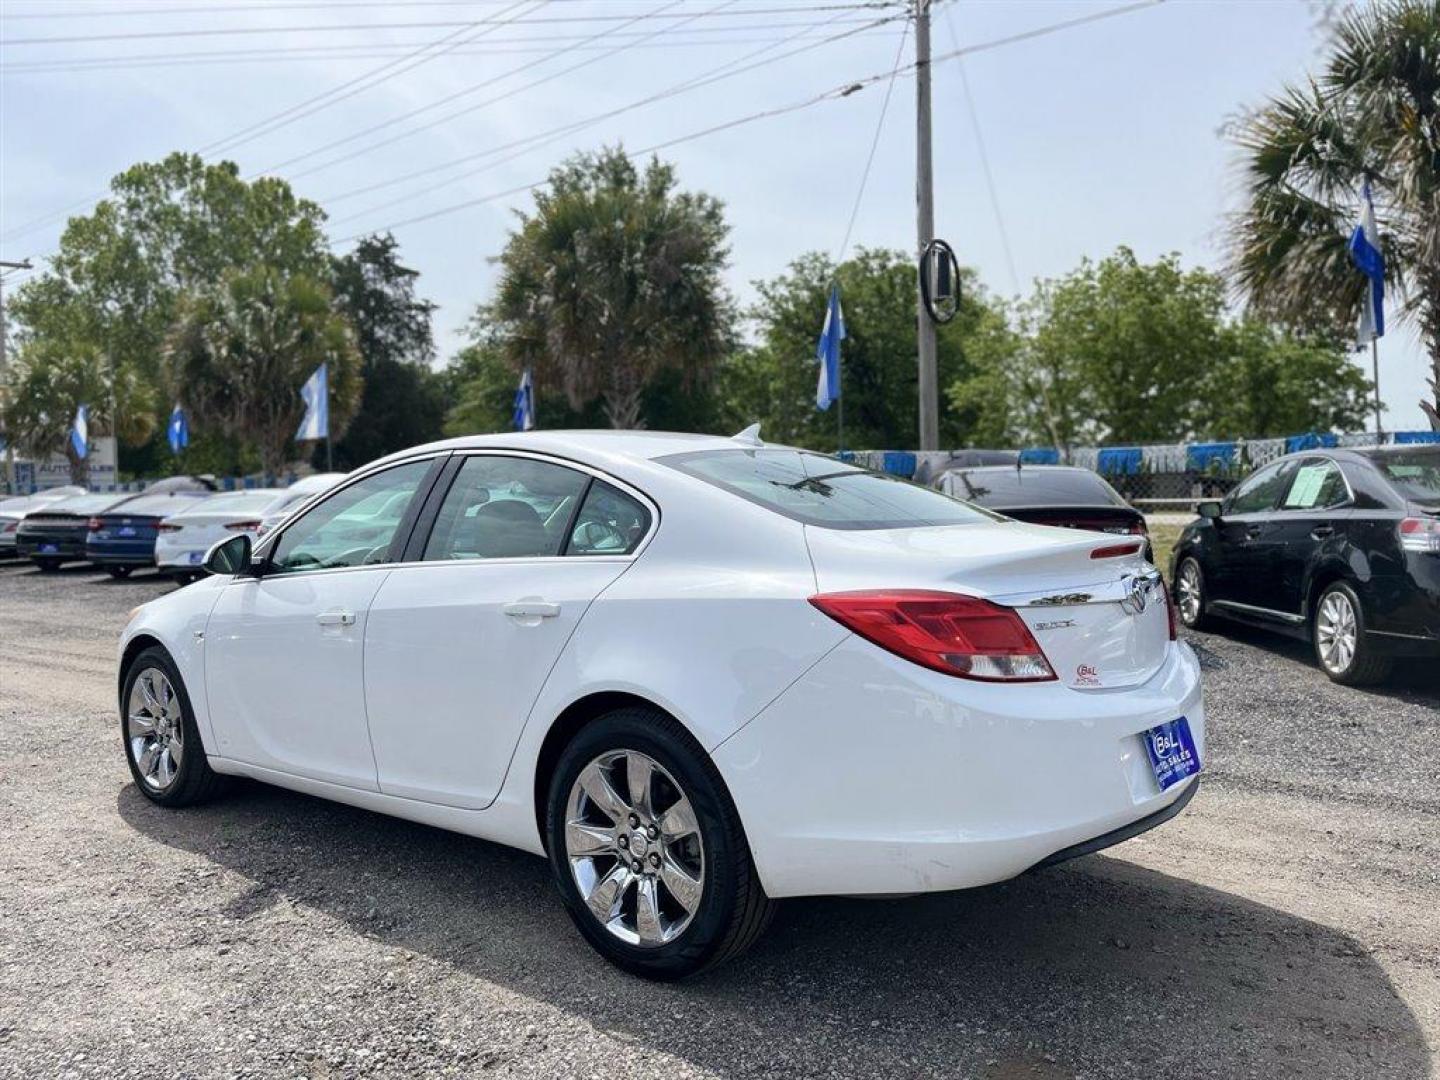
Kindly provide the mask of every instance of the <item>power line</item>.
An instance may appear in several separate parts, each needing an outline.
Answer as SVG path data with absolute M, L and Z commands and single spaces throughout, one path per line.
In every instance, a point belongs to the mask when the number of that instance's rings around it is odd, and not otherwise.
M 203 29 L 136 31 L 109 34 L 0 39 L 0 46 L 25 46 L 51 44 L 69 44 L 107 41 L 240 35 L 323 33 L 410 29 L 452 29 L 487 20 L 443 21 L 304 25 L 300 26 L 228 27 Z M 716 13 L 731 16 L 792 14 L 799 10 L 809 12 L 837 10 L 861 10 L 881 6 L 875 2 L 812 5 L 799 9 L 792 7 L 748 8 L 732 12 Z M 583 15 L 544 17 L 520 21 L 522 25 L 588 22 L 628 22 L 633 15 Z
M 1019 278 L 993 175 L 976 105 L 963 58 L 957 64 L 978 154 L 1006 264 L 1013 294 L 1017 296 L 1020 292 Z M 958 49 L 960 44 L 954 23 L 952 6 L 946 13 L 946 21 L 953 46 Z
M 449 169 L 479 159 L 492 158 L 486 165 L 461 173 L 426 188 L 415 190 L 341 219 L 352 220 L 431 194 L 440 188 L 483 173 L 572 134 L 631 111 L 789 58 L 853 36 L 861 31 L 850 31 L 828 37 L 812 44 L 761 60 L 756 58 L 786 45 L 799 36 L 799 32 L 764 46 L 665 89 L 613 109 L 455 159 L 360 187 L 323 200 L 327 206 L 339 201 Z M 892 16 L 870 24 L 877 27 L 904 16 Z M 521 149 L 504 157 L 496 158 L 498 154 L 517 148 Z M 833 23 L 833 19 L 816 27 L 822 28 Z
M 835 260 L 837 268 L 842 263 L 850 241 L 876 154 L 897 76 L 901 66 L 907 33 L 902 32 L 895 59 L 870 147 L 842 242 L 838 250 Z
M 465 7 L 483 4 L 501 5 L 506 0 L 317 0 L 302 2 L 284 2 L 237 4 L 213 4 L 200 0 L 189 6 L 162 8 L 114 8 L 112 0 L 90 0 L 95 3 L 105 5 L 105 10 L 84 10 L 53 12 L 0 12 L 0 21 L 10 20 L 83 18 L 87 19 L 180 14 L 189 15 L 210 15 L 222 13 L 267 12 L 282 10 L 328 10 L 350 8 L 378 8 Z M 552 0 L 557 3 L 593 2 L 593 0 Z M 683 2 L 698 3 L 704 0 L 683 0 Z M 70 0 L 72 4 L 85 0 Z
M 319 172 L 508 99 L 623 51 L 629 44 L 622 45 L 445 115 L 296 172 L 289 173 L 287 179 L 293 180 Z M 430 103 L 309 150 L 259 171 L 256 175 L 275 172 L 409 120 L 563 55 L 577 48 L 573 45 L 558 51 L 551 56 L 532 61 L 447 95 Z M 629 26 L 648 18 L 658 17 L 677 0 L 666 0 L 650 13 L 632 16 L 623 26 Z M 719 13 L 736 0 L 725 0 L 721 4 L 681 20 L 680 25 L 704 15 Z M 600 40 L 614 32 L 614 28 L 600 31 L 586 39 L 586 43 Z M 675 28 L 669 25 L 656 33 Z
M 442 55 L 463 41 L 472 41 L 485 37 L 509 22 L 514 22 L 518 16 L 496 24 L 473 23 L 405 56 L 343 83 L 338 86 L 255 123 L 235 134 L 202 147 L 198 152 L 203 155 L 223 148 L 226 152 L 380 84 L 421 66 Z M 526 0 L 516 0 L 500 14 L 504 16 L 525 6 Z M 532 13 L 545 6 L 546 0 L 536 0 L 528 9 Z
M 836 86 L 806 99 L 739 117 L 633 151 L 628 156 L 634 158 L 752 123 L 800 111 L 823 102 L 847 97 L 875 83 L 913 72 L 916 66 L 912 63 L 893 71 L 877 73 Z M 1164 0 L 1139 0 L 1132 3 L 1081 16 L 932 56 L 931 65 L 1049 35 L 1080 26 L 1109 19 L 1159 5 Z M 432 220 L 540 187 L 548 182 L 549 177 L 485 196 L 468 200 L 357 233 L 332 242 L 332 246 L 348 243 L 366 236 Z

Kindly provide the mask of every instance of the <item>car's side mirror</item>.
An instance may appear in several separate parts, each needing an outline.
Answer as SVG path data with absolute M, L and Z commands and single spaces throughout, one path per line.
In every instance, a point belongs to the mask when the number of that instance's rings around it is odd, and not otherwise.
M 248 534 L 241 533 L 214 544 L 207 553 L 202 567 L 209 573 L 215 575 L 233 576 L 249 572 L 251 563 L 252 541 Z
M 1196 509 L 1199 516 L 1206 519 L 1215 520 L 1221 516 L 1221 502 L 1213 500 L 1198 502 Z

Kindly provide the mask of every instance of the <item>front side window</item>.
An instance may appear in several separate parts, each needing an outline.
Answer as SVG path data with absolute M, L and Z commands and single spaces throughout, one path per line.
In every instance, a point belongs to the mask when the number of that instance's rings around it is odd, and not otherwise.
M 1245 480 L 1231 495 L 1224 512 L 1231 515 L 1265 512 L 1274 508 L 1290 482 L 1299 463 L 1292 460 L 1277 463 L 1266 467 Z
M 559 556 L 564 545 L 567 529 L 590 478 L 570 468 L 528 458 L 498 455 L 468 457 L 460 468 L 440 508 L 423 556 L 424 560 L 517 558 Z
M 282 534 L 271 555 L 268 572 L 283 573 L 378 564 L 389 561 L 390 546 L 414 495 L 431 466 L 429 459 L 390 468 L 349 485 L 295 520 Z
M 1348 500 L 1349 492 L 1339 469 L 1333 462 L 1323 459 L 1312 459 L 1304 462 L 1293 474 L 1281 504 L 1283 510 L 1305 510 L 1324 509 L 1340 505 Z
M 853 530 L 968 524 L 1005 519 L 997 515 L 933 490 L 880 473 L 875 473 L 820 454 L 790 450 L 734 450 L 690 452 L 658 459 L 664 464 L 789 518 L 810 525 Z

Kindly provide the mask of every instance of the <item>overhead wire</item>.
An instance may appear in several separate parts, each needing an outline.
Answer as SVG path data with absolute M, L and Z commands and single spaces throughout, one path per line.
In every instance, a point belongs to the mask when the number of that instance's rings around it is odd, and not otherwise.
M 851 239 L 869 177 L 876 155 L 893 92 L 896 79 L 900 70 L 906 41 L 906 32 L 902 33 L 874 133 L 843 238 L 834 261 L 837 268 L 843 261 Z M 908 32 L 908 22 L 905 28 Z
M 628 153 L 634 158 L 756 122 L 800 111 L 828 101 L 845 98 L 875 83 L 913 72 L 917 64 L 913 62 L 894 71 L 881 72 L 843 83 L 804 99 L 752 113 L 647 146 Z M 956 49 L 931 57 L 931 66 L 967 55 L 988 51 L 1158 6 L 1164 0 L 1138 0 L 1130 3 Z M 377 232 L 385 232 L 435 219 L 544 186 L 548 177 L 376 227 L 332 241 L 332 247 L 346 244 Z

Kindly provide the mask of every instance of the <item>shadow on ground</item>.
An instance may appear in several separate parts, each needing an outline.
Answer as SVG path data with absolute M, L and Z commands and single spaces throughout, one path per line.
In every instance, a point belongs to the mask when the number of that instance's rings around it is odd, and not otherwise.
M 801 1075 L 976 1075 L 989 1078 L 1099 1076 L 1421 1077 L 1430 1068 L 1423 1033 L 1379 966 L 1346 934 L 1242 898 L 1099 855 L 991 888 L 898 901 L 790 900 L 752 954 L 711 974 L 678 986 L 655 986 L 611 970 L 582 943 L 554 897 L 545 862 L 514 850 L 255 784 L 243 783 L 214 805 L 176 813 L 154 807 L 128 784 L 118 795 L 118 812 L 135 831 L 203 857 L 253 883 L 223 911 L 234 920 L 260 919 L 280 899 L 319 910 L 378 943 L 430 956 L 461 976 L 500 985 L 640 1044 L 724 1073 L 746 1061 L 749 1071 Z

